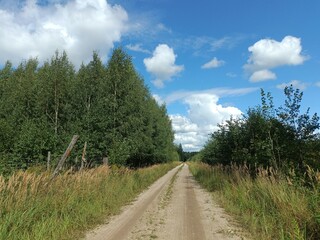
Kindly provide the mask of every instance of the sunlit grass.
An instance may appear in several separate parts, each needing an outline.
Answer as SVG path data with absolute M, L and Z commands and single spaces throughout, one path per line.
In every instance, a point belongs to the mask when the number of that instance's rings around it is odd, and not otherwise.
M 178 165 L 175 163 L 170 163 L 137 170 L 131 170 L 124 168 L 110 168 L 102 166 L 97 168 L 78 172 L 67 171 L 50 182 L 50 173 L 17 172 L 6 180 L 0 176 L 0 239 L 73 239 L 82 236 L 85 231 L 104 221 L 106 217 L 118 213 L 121 207 L 134 199 L 137 195 L 140 192 L 169 170 Z
M 232 167 L 227 170 L 220 166 L 213 167 L 199 163 L 190 163 L 190 168 L 194 176 L 204 187 L 213 192 L 216 198 L 225 209 L 236 216 L 252 234 L 255 239 L 320 239 L 320 197 L 319 188 L 307 188 L 291 182 L 271 171 L 267 172 L 260 168 L 257 178 L 253 180 L 245 167 Z

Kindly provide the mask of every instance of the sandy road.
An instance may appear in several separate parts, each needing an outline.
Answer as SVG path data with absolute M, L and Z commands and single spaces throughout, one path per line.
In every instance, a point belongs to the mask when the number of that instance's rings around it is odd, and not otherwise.
M 88 233 L 86 237 L 87 240 L 100 240 L 104 239 L 108 240 L 137 239 L 186 240 L 219 239 L 225 240 L 230 239 L 245 239 L 243 232 L 219 206 L 213 202 L 212 196 L 201 188 L 194 180 L 189 170 L 187 165 L 182 165 L 170 171 L 164 176 L 157 181 L 138 197 L 133 204 L 125 207 L 121 214 L 110 219 L 109 222 Z

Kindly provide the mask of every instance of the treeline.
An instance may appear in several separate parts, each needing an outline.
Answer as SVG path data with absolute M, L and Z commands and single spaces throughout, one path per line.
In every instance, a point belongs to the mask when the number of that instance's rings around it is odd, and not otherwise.
M 289 86 L 284 89 L 284 93 L 286 98 L 283 105 L 277 108 L 274 106 L 273 99 L 270 93 L 266 93 L 261 89 L 261 105 L 249 109 L 241 118 L 235 119 L 231 119 L 225 123 L 220 125 L 218 131 L 212 134 L 210 139 L 207 143 L 202 152 L 202 159 L 209 164 L 218 164 L 229 165 L 234 164 L 241 165 L 245 164 L 251 168 L 253 173 L 259 167 L 271 167 L 276 170 L 281 170 L 286 173 L 294 170 L 294 174 L 303 175 L 309 167 L 316 169 L 320 169 L 320 139 L 316 131 L 320 127 L 318 114 L 310 115 L 309 110 L 302 114 L 300 109 L 303 93 L 298 89 Z
M 188 152 L 184 151 L 181 143 L 178 145 L 176 145 L 176 149 L 179 156 L 180 161 L 185 162 L 189 160 L 192 160 L 190 159 L 199 153 L 197 152 Z
M 86 160 L 92 164 L 98 164 L 102 162 L 103 157 L 108 157 L 110 163 L 131 166 L 143 166 L 161 162 L 167 162 L 177 158 L 176 148 L 173 143 L 174 136 L 165 105 L 159 106 L 151 95 L 142 78 L 136 71 L 130 57 L 119 47 L 113 53 L 107 65 L 103 64 L 97 53 L 93 53 L 92 61 L 88 65 L 83 64 L 77 72 L 65 52 L 60 55 L 57 51 L 51 59 L 40 66 L 37 59 L 31 59 L 23 62 L 16 68 L 8 61 L 0 71 L 0 173 L 9 172 L 14 169 L 26 168 L 35 164 L 45 164 L 49 150 L 52 154 L 52 159 L 56 159 L 63 153 L 73 134 L 78 134 L 80 137 L 70 161 L 77 161 L 81 156 L 83 145 L 87 142 Z

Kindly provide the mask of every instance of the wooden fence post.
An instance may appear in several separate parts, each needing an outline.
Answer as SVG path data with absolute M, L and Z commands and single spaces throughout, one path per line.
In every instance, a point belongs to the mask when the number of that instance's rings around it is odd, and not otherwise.
M 74 135 L 68 147 L 65 152 L 62 156 L 61 159 L 60 159 L 58 164 L 52 175 L 51 179 L 53 179 L 59 172 L 62 168 L 63 165 L 65 161 L 68 157 L 70 155 L 71 151 L 79 138 L 79 135 Z
M 109 161 L 108 157 L 104 157 L 103 160 L 103 164 L 108 166 Z

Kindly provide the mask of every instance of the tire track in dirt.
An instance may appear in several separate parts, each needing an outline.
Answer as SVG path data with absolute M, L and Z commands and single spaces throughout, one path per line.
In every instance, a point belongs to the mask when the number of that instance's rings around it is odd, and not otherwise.
M 154 205 L 158 203 L 159 196 L 168 184 L 170 180 L 178 170 L 179 166 L 169 171 L 166 175 L 165 175 L 159 179 L 153 184 L 136 199 L 133 204 L 124 207 L 121 214 L 110 218 L 106 224 L 100 226 L 96 229 L 90 232 L 86 235 L 85 239 L 90 240 L 117 240 L 126 239 L 132 228 L 137 221 L 144 213 L 148 209 L 149 205 Z
M 104 239 L 111 240 L 115 239 L 120 240 L 124 239 L 137 240 L 151 239 L 170 240 L 197 240 L 214 239 L 231 240 L 246 239 L 243 231 L 234 222 L 231 217 L 226 214 L 222 208 L 215 204 L 210 194 L 200 187 L 191 174 L 186 163 L 170 171 L 164 176 L 154 183 L 149 189 L 142 193 L 134 203 L 124 208 L 121 214 L 110 219 L 108 223 L 87 234 L 86 239 L 91 240 L 100 240 Z

